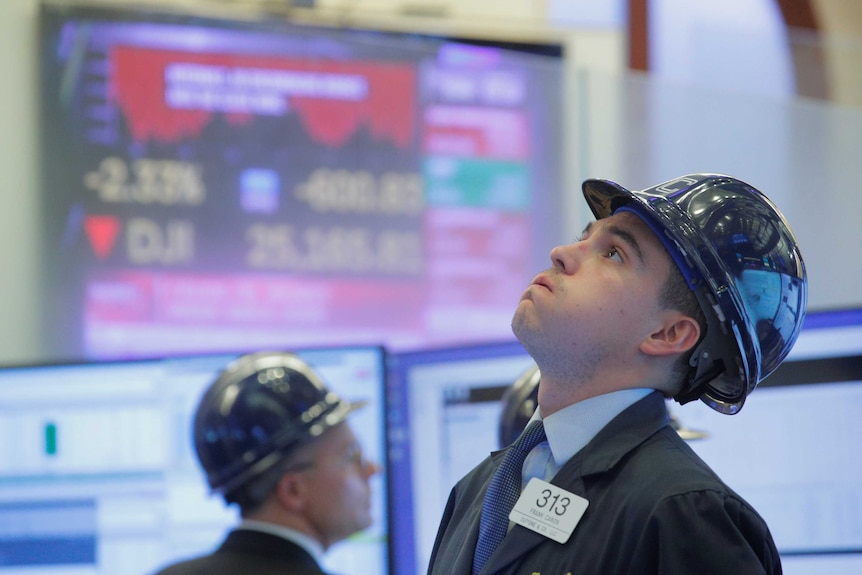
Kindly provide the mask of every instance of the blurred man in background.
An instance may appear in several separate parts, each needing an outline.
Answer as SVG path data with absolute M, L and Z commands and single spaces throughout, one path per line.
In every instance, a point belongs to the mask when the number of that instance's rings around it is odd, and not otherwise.
M 379 469 L 363 457 L 363 451 L 347 420 L 348 415 L 363 404 L 348 403 L 329 391 L 310 366 L 293 353 L 265 352 L 243 356 L 227 367 L 203 395 L 195 414 L 193 431 L 196 450 L 211 489 L 224 497 L 226 503 L 239 505 L 242 521 L 211 554 L 167 566 L 156 575 L 326 575 L 321 566 L 324 553 L 334 544 L 372 524 L 369 480 Z

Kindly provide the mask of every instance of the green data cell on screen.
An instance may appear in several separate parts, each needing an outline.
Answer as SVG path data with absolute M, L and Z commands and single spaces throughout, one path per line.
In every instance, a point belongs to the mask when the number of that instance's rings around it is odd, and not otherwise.
M 44 432 L 45 442 L 44 441 L 45 449 L 45 453 L 48 455 L 56 455 L 57 451 L 57 427 L 55 423 L 50 422 L 45 424 Z
M 531 204 L 530 175 L 529 167 L 523 163 L 475 158 L 438 157 L 429 157 L 424 161 L 423 170 L 427 206 L 478 207 L 498 210 L 515 211 L 527 210 Z

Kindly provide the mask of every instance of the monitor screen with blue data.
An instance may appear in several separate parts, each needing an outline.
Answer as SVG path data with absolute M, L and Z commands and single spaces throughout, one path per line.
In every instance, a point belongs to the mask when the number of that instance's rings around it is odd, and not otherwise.
M 862 310 L 809 313 L 799 340 L 785 363 L 753 392 L 739 415 L 721 415 L 698 401 L 683 405 L 669 400 L 669 410 L 681 427 L 680 433 L 717 473 L 756 508 L 770 525 L 787 575 L 821 575 L 825 573 L 862 573 L 862 458 L 862 320 Z M 497 447 L 502 394 L 533 362 L 518 343 L 502 343 L 395 354 L 390 358 L 391 491 L 393 503 L 393 556 L 399 575 L 420 575 L 424 573 L 448 494 L 455 482 Z
M 862 573 L 862 457 L 862 324 L 862 309 L 809 312 L 798 341 L 785 362 L 750 395 L 741 411 L 733 416 L 720 415 L 698 401 L 682 406 L 671 403 L 671 410 L 685 427 L 702 432 L 706 437 L 690 443 L 697 453 L 733 488 L 749 501 L 766 520 L 772 532 L 787 575 L 819 575 L 823 573 Z
M 389 355 L 390 457 L 393 547 L 393 564 L 398 575 L 417 575 L 425 572 L 439 522 L 450 491 L 454 484 L 492 451 L 499 448 L 498 431 L 504 393 L 524 371 L 533 366 L 532 360 L 518 342 L 499 342 L 458 347 L 438 348 Z
M 236 355 L 199 355 L 158 360 L 25 366 L 0 368 L 0 575 L 142 575 L 173 561 L 212 550 L 238 519 L 236 510 L 209 493 L 191 443 L 191 418 L 202 391 Z M 367 400 L 367 406 L 351 415 L 351 424 L 370 459 L 379 463 L 383 471 L 372 479 L 374 525 L 332 548 L 325 559 L 328 570 L 346 575 L 389 574 L 384 384 L 385 380 L 385 351 L 377 346 L 298 350 L 336 393 L 349 400 Z

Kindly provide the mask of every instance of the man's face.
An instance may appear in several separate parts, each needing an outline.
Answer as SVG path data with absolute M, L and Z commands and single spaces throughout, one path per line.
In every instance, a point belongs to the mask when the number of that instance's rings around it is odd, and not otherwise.
M 639 343 L 660 324 L 659 294 L 673 264 L 663 245 L 640 218 L 630 212 L 622 212 L 592 223 L 577 242 L 553 248 L 550 253 L 552 267 L 537 275 L 520 300 L 512 321 L 513 332 L 539 364 L 544 376 L 546 371 L 570 378 L 591 379 L 606 362 L 624 363 L 638 348 Z
M 316 443 L 313 458 L 313 464 L 303 475 L 311 488 L 308 492 L 307 512 L 308 518 L 326 548 L 372 524 L 370 477 L 378 472 L 377 466 L 365 459 L 359 442 L 348 424 L 343 423 L 327 431 Z

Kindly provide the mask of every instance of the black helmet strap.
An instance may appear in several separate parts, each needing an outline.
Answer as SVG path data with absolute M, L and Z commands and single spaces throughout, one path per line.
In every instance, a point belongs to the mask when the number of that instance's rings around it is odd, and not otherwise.
M 693 369 L 684 387 L 674 398 L 679 404 L 684 404 L 701 397 L 710 383 L 727 371 L 736 363 L 731 359 L 739 355 L 739 351 L 736 345 L 729 343 L 735 340 L 727 321 L 721 314 L 720 308 L 707 288 L 703 286 L 693 291 L 706 318 L 707 326 L 706 333 L 692 353 L 689 362 Z M 745 399 L 746 389 L 741 389 L 741 397 Z

